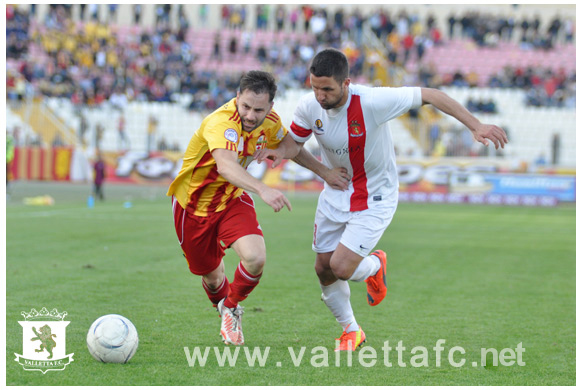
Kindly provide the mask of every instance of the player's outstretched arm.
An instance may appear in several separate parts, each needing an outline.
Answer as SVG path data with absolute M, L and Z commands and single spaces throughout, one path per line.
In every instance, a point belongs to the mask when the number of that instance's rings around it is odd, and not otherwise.
M 341 167 L 335 168 L 328 168 L 303 147 L 301 143 L 300 151 L 297 156 L 292 160 L 298 164 L 310 170 L 319 176 L 334 189 L 341 190 L 348 190 L 351 178 L 346 168 Z
M 277 213 L 286 206 L 291 212 L 292 207 L 290 202 L 283 193 L 268 186 L 248 173 L 237 161 L 237 153 L 226 149 L 214 149 L 211 153 L 217 165 L 218 173 L 235 186 L 257 194 Z
M 299 153 L 300 147 L 294 140 L 291 136 L 287 134 L 281 142 L 276 149 L 270 149 L 266 148 L 258 150 L 254 153 L 254 158 L 259 164 L 266 160 L 267 158 L 273 160 L 272 168 L 275 168 L 281 163 L 283 159 L 291 159 L 295 157 Z
M 503 129 L 495 125 L 487 124 L 483 124 L 463 106 L 443 92 L 439 90 L 431 88 L 421 88 L 422 100 L 422 104 L 431 104 L 443 112 L 457 119 L 472 131 L 475 140 L 487 146 L 491 140 L 494 144 L 496 149 L 503 148 L 508 141 L 507 135 Z

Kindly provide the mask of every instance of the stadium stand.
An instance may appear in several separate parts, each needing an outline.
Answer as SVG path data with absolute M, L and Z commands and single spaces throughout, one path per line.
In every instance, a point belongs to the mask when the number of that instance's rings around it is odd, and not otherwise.
M 503 157 L 530 161 L 540 154 L 550 155 L 551 136 L 560 134 L 563 147 L 560 165 L 575 166 L 575 47 L 569 19 L 562 17 L 561 28 L 551 30 L 560 8 L 541 14 L 535 34 L 525 32 L 520 20 L 512 20 L 513 38 L 506 31 L 512 12 L 496 20 L 480 6 L 475 13 L 466 8 L 458 8 L 456 28 L 444 37 L 447 18 L 455 10 L 449 7 L 425 10 L 416 5 L 396 10 L 386 7 L 380 13 L 360 15 L 355 9 L 342 10 L 332 7 L 311 10 L 317 19 L 328 21 L 324 33 L 305 32 L 303 13 L 299 17 L 296 30 L 291 27 L 290 18 L 283 29 L 275 28 L 273 17 L 254 29 L 253 10 L 250 6 L 244 30 L 216 27 L 230 23 L 215 16 L 219 6 L 211 6 L 214 20 L 199 23 L 189 7 L 189 23 L 182 14 L 174 25 L 169 15 L 157 18 L 155 23 L 134 24 L 128 7 L 121 5 L 116 16 L 119 22 L 109 26 L 96 23 L 87 14 L 83 20 L 76 16 L 76 6 L 38 8 L 29 20 L 26 10 L 16 7 L 7 27 L 8 46 L 14 43 L 12 32 L 27 42 L 26 50 L 16 46 L 7 52 L 7 70 L 23 75 L 34 95 L 25 97 L 16 77 L 7 77 L 7 95 L 11 104 L 24 99 L 47 108 L 60 119 L 63 139 L 74 138 L 88 146 L 114 151 L 121 148 L 118 130 L 119 117 L 124 113 L 127 134 L 132 150 L 146 150 L 148 146 L 148 119 L 150 115 L 157 119 L 156 146 L 183 151 L 193 131 L 206 113 L 234 95 L 238 77 L 243 71 L 260 68 L 274 72 L 279 79 L 279 92 L 275 107 L 286 123 L 290 123 L 297 98 L 306 91 L 306 65 L 318 47 L 340 45 L 352 62 L 352 75 L 356 81 L 379 85 L 415 85 L 440 87 L 465 105 L 469 98 L 492 101 L 498 110 L 496 114 L 475 113 L 481 119 L 501 124 L 508 129 L 511 141 Z M 407 118 L 391 125 L 396 149 L 402 155 L 433 155 L 434 151 L 427 141 L 428 128 L 439 119 L 420 111 L 420 129 L 412 129 Z M 87 31 L 103 34 L 101 40 L 83 43 Z M 154 5 L 145 5 L 143 19 L 153 20 Z M 442 133 L 456 131 L 455 124 L 444 120 Z M 75 56 L 63 49 L 68 44 L 77 46 Z M 8 110 L 7 116 L 21 115 L 20 110 Z M 450 149 L 443 155 L 454 155 L 457 149 Z M 518 16 L 527 19 L 522 7 Z M 88 67 L 76 66 L 87 60 Z M 83 140 L 79 136 L 84 125 Z M 537 22 L 530 17 L 532 27 Z M 97 128 L 103 129 L 99 138 Z

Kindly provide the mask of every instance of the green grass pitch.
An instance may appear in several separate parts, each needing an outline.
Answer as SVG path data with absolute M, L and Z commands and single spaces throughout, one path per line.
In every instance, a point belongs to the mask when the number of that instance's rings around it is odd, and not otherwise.
M 108 199 L 89 210 L 85 201 L 89 186 L 13 183 L 6 209 L 6 381 L 8 385 L 477 385 L 572 385 L 576 384 L 575 281 L 575 206 L 540 208 L 452 205 L 400 204 L 396 216 L 377 247 L 388 252 L 388 297 L 377 308 L 366 305 L 364 283 L 351 283 L 351 299 L 357 320 L 368 336 L 366 345 L 377 352 L 376 364 L 368 368 L 361 364 L 356 351 L 349 367 L 346 353 L 338 357 L 331 351 L 342 330 L 320 299 L 320 290 L 313 267 L 314 255 L 310 247 L 316 196 L 290 193 L 293 210 L 275 213 L 257 198 L 257 210 L 267 245 L 267 264 L 260 284 L 245 302 L 244 331 L 247 348 L 269 348 L 268 360 L 251 368 L 241 348 L 235 367 L 220 366 L 213 348 L 222 354 L 225 349 L 219 337 L 219 318 L 207 299 L 198 277 L 190 275 L 173 230 L 170 202 L 163 187 L 105 186 Z M 24 371 L 14 359 L 14 353 L 22 353 L 21 311 L 43 308 L 67 311 L 66 353 L 74 353 L 74 361 L 63 371 Z M 127 316 L 138 328 L 140 343 L 137 353 L 127 365 L 104 364 L 92 359 L 85 345 L 86 332 L 95 319 L 110 312 Z M 497 366 L 481 365 L 481 348 L 515 349 L 520 342 L 525 350 L 521 357 L 526 365 Z M 189 365 L 184 349 L 212 347 L 205 365 Z M 23 206 L 22 196 L 52 194 L 57 204 L 49 207 Z M 412 367 L 412 348 L 420 346 L 427 348 L 426 366 Z M 454 354 L 455 361 L 465 358 L 463 367 L 453 367 L 447 357 L 452 346 L 461 346 L 466 354 Z M 238 260 L 230 249 L 225 259 L 227 275 L 231 279 Z M 433 348 L 439 339 L 446 339 L 439 367 Z M 387 340 L 392 347 L 387 368 L 382 348 Z M 405 367 L 400 366 L 395 348 L 400 340 L 406 349 L 400 354 Z M 295 366 L 289 348 L 298 356 L 301 347 L 305 347 L 301 362 Z M 130 199 L 132 208 L 122 207 Z

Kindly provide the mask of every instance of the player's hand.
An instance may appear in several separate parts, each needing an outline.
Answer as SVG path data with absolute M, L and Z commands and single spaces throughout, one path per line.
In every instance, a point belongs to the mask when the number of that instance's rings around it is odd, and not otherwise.
M 344 191 L 348 189 L 351 178 L 346 168 L 340 167 L 338 168 L 333 168 L 326 171 L 322 177 L 325 181 L 329 185 L 334 189 Z
M 290 212 L 292 211 L 292 207 L 290 202 L 283 193 L 275 189 L 267 187 L 258 195 L 263 199 L 263 201 L 273 208 L 274 211 L 277 212 L 284 208 L 286 206 Z
M 474 139 L 488 147 L 489 142 L 488 140 L 492 141 L 495 145 L 495 149 L 504 148 L 505 144 L 509 142 L 505 131 L 501 128 L 495 125 L 480 124 L 474 132 Z
M 257 163 L 261 163 L 267 159 L 273 160 L 272 168 L 276 168 L 283 160 L 283 155 L 279 149 L 272 149 L 265 148 L 255 151 L 253 156 Z

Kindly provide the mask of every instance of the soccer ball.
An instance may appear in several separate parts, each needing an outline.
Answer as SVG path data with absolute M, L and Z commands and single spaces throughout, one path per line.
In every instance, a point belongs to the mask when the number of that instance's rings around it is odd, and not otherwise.
M 114 314 L 110 314 L 101 317 L 94 321 L 89 330 L 87 336 L 87 346 L 90 353 L 96 360 L 107 363 L 126 363 L 130 360 L 137 350 L 139 341 L 137 330 L 131 321 L 120 315 Z

